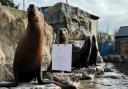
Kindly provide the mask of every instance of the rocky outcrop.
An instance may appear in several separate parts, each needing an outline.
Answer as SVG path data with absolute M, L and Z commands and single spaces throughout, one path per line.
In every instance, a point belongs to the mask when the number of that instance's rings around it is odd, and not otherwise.
M 0 64 L 4 64 L 5 62 L 5 55 L 1 49 L 0 47 Z
M 123 63 L 125 58 L 124 59 L 122 55 L 122 58 L 121 55 L 113 54 L 115 55 L 110 55 L 103 57 L 104 61 L 106 62 L 119 63 Z
M 68 29 L 68 30 L 70 34 L 70 39 L 74 40 L 78 40 L 85 39 L 86 36 L 91 36 L 92 34 L 96 34 L 96 30 L 95 26 L 98 25 L 94 22 L 98 22 L 97 21 L 99 17 L 93 15 L 87 12 L 82 10 L 77 7 L 74 7 L 64 3 L 58 3 L 53 6 L 52 6 L 45 10 L 44 15 L 46 22 L 53 26 L 54 31 L 57 33 L 59 29 L 60 28 L 64 28 Z M 95 16 L 95 20 L 94 18 Z M 92 21 L 93 20 L 95 21 Z
M 125 55 L 121 55 L 121 57 L 125 63 L 128 63 L 128 54 L 123 54 Z
M 8 7 L 0 5 L 0 65 L 2 65 L 2 68 L 1 66 L 0 71 L 3 71 L 0 73 L 1 77 L 0 75 L 0 80 L 8 80 L 12 79 L 13 77 L 9 75 L 13 72 L 9 69 L 12 68 L 13 59 L 14 57 L 15 51 L 17 44 L 17 43 L 23 34 L 27 26 L 27 19 L 26 14 L 27 16 L 26 12 L 25 12 Z M 49 59 L 51 60 L 51 56 L 50 52 L 53 41 L 53 35 L 54 35 L 52 27 L 47 24 L 46 25 L 46 34 L 44 46 L 44 58 L 45 64 L 42 66 L 43 70 L 46 70 L 50 63 L 49 63 L 48 59 Z M 9 76 L 8 77 L 8 78 L 5 77 Z M 9 77 L 10 79 L 8 79 Z
M 63 89 L 61 87 L 54 84 L 50 84 L 42 85 L 34 85 L 30 83 L 25 83 L 27 84 L 21 84 L 20 86 L 14 87 L 4 88 L 6 87 L 1 87 L 1 89 Z M 7 82 L 6 81 L 6 83 L 7 83 Z
M 25 29 L 27 21 L 26 23 L 26 16 L 25 12 L 19 11 L 17 9 L 17 11 L 14 9 L 0 5 L 0 47 L 6 57 L 5 63 L 11 63 L 12 65 L 12 59 L 13 59 L 16 46 L 16 44 L 23 33 Z
M 58 3 L 53 6 L 49 7 L 42 7 L 42 11 L 44 11 L 44 15 L 46 22 L 52 26 L 54 30 L 55 33 L 58 34 L 60 28 L 66 28 L 68 30 L 69 34 L 68 42 L 71 44 L 73 44 L 73 65 L 78 66 L 80 61 L 79 57 L 80 55 L 80 50 L 82 50 L 84 43 L 86 44 L 88 44 L 89 43 L 85 43 L 87 41 L 85 41 L 87 37 L 90 37 L 90 39 L 93 35 L 96 36 L 96 34 L 97 20 L 100 18 L 87 12 L 78 8 L 79 7 L 74 7 L 64 3 Z M 98 62 L 102 62 L 102 57 L 101 57 L 99 52 L 98 51 L 98 56 L 97 56 L 99 60 L 98 61 Z M 57 35 L 56 39 L 56 43 L 59 43 L 57 42 L 58 37 Z M 98 50 L 97 42 L 95 43 L 97 47 Z

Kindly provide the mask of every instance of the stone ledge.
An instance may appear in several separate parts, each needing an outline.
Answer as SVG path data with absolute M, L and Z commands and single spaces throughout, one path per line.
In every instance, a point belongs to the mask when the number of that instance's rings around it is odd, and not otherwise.
M 50 84 L 42 85 L 34 85 L 29 83 L 27 84 L 21 84 L 20 86 L 7 88 L 5 87 L 1 87 L 1 89 L 63 89 L 61 87 L 54 84 Z

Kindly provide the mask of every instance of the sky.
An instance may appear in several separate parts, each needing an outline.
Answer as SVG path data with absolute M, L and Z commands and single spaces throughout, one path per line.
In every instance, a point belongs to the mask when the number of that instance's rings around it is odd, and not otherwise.
M 68 4 L 73 5 L 71 6 L 79 7 L 79 8 L 88 12 L 95 15 L 100 17 L 100 19 L 98 21 L 98 31 L 107 32 L 112 33 L 118 30 L 120 26 L 128 26 L 128 0 L 68 0 Z M 35 4 L 35 5 L 40 7 L 47 6 L 53 6 L 55 3 L 60 2 L 66 2 L 66 0 L 25 0 L 25 7 L 26 9 L 29 5 L 30 4 Z M 20 5 L 19 9 L 23 9 L 23 0 L 14 0 L 15 5 L 16 4 L 20 4 Z

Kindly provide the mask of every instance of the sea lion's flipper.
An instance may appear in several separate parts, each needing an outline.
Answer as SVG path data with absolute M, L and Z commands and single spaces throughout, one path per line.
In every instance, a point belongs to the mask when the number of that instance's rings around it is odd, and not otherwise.
M 37 71 L 37 75 L 36 75 L 38 83 L 39 84 L 48 84 L 52 82 L 48 81 L 47 82 L 43 80 L 45 79 L 41 78 L 43 77 L 43 71 L 41 71 L 41 66 Z
M 37 75 L 36 75 L 38 83 L 39 84 L 45 84 L 43 81 L 42 75 L 41 66 L 40 67 L 37 71 Z

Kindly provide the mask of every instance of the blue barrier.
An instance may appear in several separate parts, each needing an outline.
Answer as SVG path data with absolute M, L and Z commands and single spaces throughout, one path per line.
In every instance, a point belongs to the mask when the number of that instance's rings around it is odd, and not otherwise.
M 115 53 L 115 43 L 113 42 L 103 42 L 105 43 L 101 42 L 99 43 L 98 44 L 99 50 L 102 56 L 107 56 L 107 55 Z

